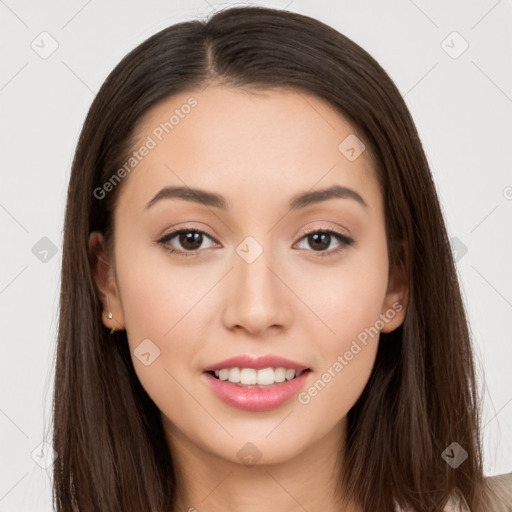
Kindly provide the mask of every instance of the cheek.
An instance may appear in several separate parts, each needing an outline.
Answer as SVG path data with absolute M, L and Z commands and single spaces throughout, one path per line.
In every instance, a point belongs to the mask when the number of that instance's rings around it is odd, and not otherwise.
M 162 248 L 148 246 L 126 252 L 119 251 L 121 255 L 116 261 L 118 279 L 120 284 L 122 305 L 126 329 L 133 342 L 151 336 L 166 343 L 171 340 L 174 333 L 190 327 L 189 317 L 202 294 L 201 290 L 205 285 L 196 271 L 185 266 L 172 265 L 169 257 Z M 136 242 L 119 244 L 136 247 Z
M 317 271 L 313 276 L 310 270 L 309 285 L 305 283 L 301 285 L 298 294 L 316 315 L 318 322 L 311 322 L 325 334 L 319 338 L 328 352 L 333 348 L 337 350 L 343 349 L 345 344 L 354 338 L 366 328 L 373 326 L 379 318 L 385 297 L 387 285 L 387 261 L 370 258 L 358 254 L 349 260 L 342 262 L 339 266 Z
M 382 302 L 372 288 L 352 288 L 347 287 L 332 295 L 332 303 L 326 303 L 322 318 L 333 332 L 324 330 L 326 334 L 314 337 L 319 363 L 316 368 L 310 383 L 298 397 L 299 403 L 306 408 L 311 416 L 319 416 L 326 425 L 333 425 L 348 413 L 362 393 L 372 372 L 378 347 L 379 339 L 378 321 Z
M 312 414 L 320 413 L 326 422 L 335 422 L 349 411 L 361 394 L 369 378 L 374 364 L 379 342 L 380 317 L 387 286 L 387 259 L 384 251 L 376 248 L 372 251 L 359 253 L 322 278 L 317 275 L 315 281 L 315 287 L 309 291 L 303 290 L 312 309 L 324 323 L 316 322 L 317 332 L 310 331 L 311 339 L 315 340 L 316 349 L 322 364 L 315 371 L 315 379 L 299 398 L 299 402 L 309 409 Z M 308 329 L 306 321 L 303 328 Z
M 154 258 L 155 249 L 149 250 L 131 251 L 128 256 L 120 256 L 116 263 L 125 325 L 131 356 L 136 373 L 143 387 L 160 409 L 182 407 L 179 381 L 183 383 L 193 369 L 194 358 L 203 337 L 197 333 L 198 325 L 194 320 L 195 306 L 203 293 L 199 293 L 197 288 L 189 285 L 194 281 L 194 277 L 182 269 L 177 269 L 173 272 L 162 257 Z

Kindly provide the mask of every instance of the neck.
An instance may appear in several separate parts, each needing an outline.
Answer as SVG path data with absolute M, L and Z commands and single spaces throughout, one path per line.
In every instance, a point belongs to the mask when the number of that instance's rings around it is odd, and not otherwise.
M 346 417 L 326 435 L 292 458 L 275 463 L 250 465 L 220 457 L 199 447 L 168 422 L 163 420 L 177 476 L 177 495 L 173 512 L 216 512 L 228 510 L 232 512 L 258 512 L 269 509 L 270 504 L 273 511 L 284 512 L 295 512 L 299 510 L 321 510 L 325 512 L 362 512 L 354 502 L 342 503 L 335 499 L 334 491 L 337 485 L 339 463 L 342 459 L 346 428 Z

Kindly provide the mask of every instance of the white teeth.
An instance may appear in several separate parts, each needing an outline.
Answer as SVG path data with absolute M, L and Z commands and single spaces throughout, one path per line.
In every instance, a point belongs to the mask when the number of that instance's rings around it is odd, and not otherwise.
M 263 369 L 259 369 L 257 372 L 257 384 L 262 385 L 267 385 L 274 384 L 275 380 L 275 371 L 271 368 L 267 368 Z
M 257 380 L 257 372 L 255 369 L 249 368 L 244 368 L 240 370 L 240 377 L 239 382 L 242 384 L 247 385 L 251 385 L 256 384 Z M 230 370 L 230 374 L 235 370 L 239 370 L 234 368 Z
M 285 382 L 285 376 L 286 372 L 285 368 L 281 367 L 275 369 L 275 378 L 274 376 L 275 382 L 281 383 L 280 382 Z
M 274 368 L 269 367 L 264 369 L 242 368 L 233 368 L 217 370 L 213 373 L 221 380 L 227 380 L 232 383 L 238 383 L 242 385 L 271 385 L 275 383 L 280 383 L 300 376 L 303 372 L 303 370 L 297 371 L 293 369 L 287 369 L 283 367 Z
M 233 383 L 237 383 L 240 382 L 240 370 L 237 368 L 233 368 L 229 370 L 229 374 L 228 381 Z

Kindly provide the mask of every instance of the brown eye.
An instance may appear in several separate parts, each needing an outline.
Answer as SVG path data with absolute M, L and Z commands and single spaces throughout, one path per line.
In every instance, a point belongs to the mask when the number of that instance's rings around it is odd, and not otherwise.
M 200 230 L 183 228 L 184 229 L 177 230 L 167 234 L 157 242 L 170 252 L 180 256 L 195 256 L 197 251 L 198 251 L 205 240 L 205 237 L 211 239 L 206 233 Z M 178 240 L 172 244 L 170 242 L 174 239 Z M 177 244 L 179 248 L 175 248 Z
M 203 236 L 200 232 L 183 232 L 177 235 L 179 242 L 183 248 L 190 250 L 196 250 L 201 247 Z
M 307 236 L 309 243 L 313 250 L 317 251 L 328 249 L 331 241 L 331 235 L 327 233 L 323 232 L 319 232 Z
M 354 240 L 334 230 L 317 230 L 306 233 L 301 240 L 306 240 L 310 248 L 320 256 L 330 256 L 335 255 L 354 242 Z M 333 240 L 333 238 L 339 242 L 340 246 L 338 249 L 327 251 Z

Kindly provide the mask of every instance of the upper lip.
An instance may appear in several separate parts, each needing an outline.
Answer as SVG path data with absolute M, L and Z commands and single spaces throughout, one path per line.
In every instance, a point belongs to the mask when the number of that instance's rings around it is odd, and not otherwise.
M 279 356 L 270 354 L 262 356 L 253 356 L 246 354 L 237 356 L 215 363 L 204 368 L 204 372 L 233 368 L 249 368 L 260 369 L 272 367 L 273 368 L 283 367 L 287 369 L 303 370 L 310 369 L 310 367 L 295 361 Z

